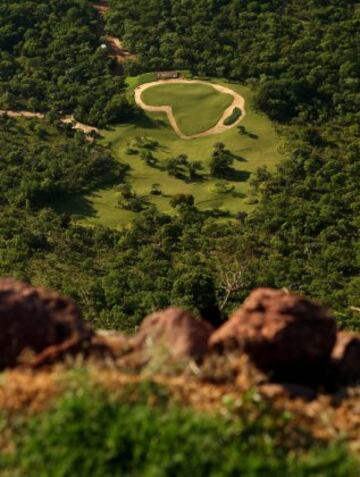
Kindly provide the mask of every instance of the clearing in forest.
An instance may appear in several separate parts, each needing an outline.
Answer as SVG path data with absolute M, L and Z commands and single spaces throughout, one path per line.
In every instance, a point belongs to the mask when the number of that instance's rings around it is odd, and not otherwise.
M 135 102 L 147 112 L 159 112 L 167 114 L 169 122 L 179 137 L 183 139 L 192 139 L 222 133 L 240 121 L 245 115 L 245 101 L 243 97 L 229 88 L 220 85 L 208 83 L 204 81 L 194 80 L 175 79 L 152 82 L 138 86 L 135 90 Z M 223 123 L 232 113 L 235 107 L 240 109 L 242 114 L 234 124 L 227 126 Z
M 178 193 L 190 194 L 194 196 L 196 205 L 200 210 L 215 211 L 229 211 L 230 217 L 242 211 L 249 212 L 253 207 L 253 199 L 250 193 L 250 179 L 259 167 L 267 166 L 271 171 L 282 158 L 282 141 L 270 119 L 254 108 L 254 92 L 246 86 L 213 79 L 212 83 L 234 91 L 246 103 L 246 116 L 242 116 L 240 124 L 235 123 L 219 135 L 206 135 L 190 140 L 181 138 L 173 129 L 164 113 L 147 111 L 127 124 L 120 124 L 99 132 L 103 136 L 102 143 L 110 148 L 120 161 L 131 166 L 126 180 L 137 196 L 154 205 L 161 211 L 167 213 L 175 213 L 169 201 Z M 82 224 L 99 224 L 112 227 L 125 227 L 138 213 L 119 207 L 121 183 L 102 187 L 86 194 L 62 202 L 58 206 L 59 210 L 76 215 L 76 220 Z M 219 142 L 223 143 L 234 159 L 231 167 L 223 178 L 215 177 L 210 173 L 210 164 L 214 149 L 214 145 Z M 189 162 L 201 161 L 203 168 L 195 178 L 177 177 L 170 174 L 166 166 L 170 160 L 185 156 Z M 128 97 L 133 99 L 135 90 L 143 84 L 150 84 L 156 80 L 156 75 L 148 73 L 140 76 L 128 78 Z M 203 107 L 198 107 L 192 114 L 196 122 L 203 111 Z M 161 193 L 152 193 L 155 184 Z

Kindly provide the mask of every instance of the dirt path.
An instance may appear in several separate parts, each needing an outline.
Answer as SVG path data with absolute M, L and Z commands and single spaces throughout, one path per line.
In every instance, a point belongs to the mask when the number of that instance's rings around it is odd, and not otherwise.
M 110 51 L 110 56 L 113 56 L 118 63 L 124 63 L 124 62 L 129 60 L 133 61 L 137 60 L 137 56 L 133 54 L 123 47 L 123 42 L 117 38 L 109 36 L 106 36 L 105 39 L 107 45 Z
M 138 86 L 135 90 L 135 98 L 136 104 L 144 110 L 150 112 L 162 112 L 166 113 L 170 124 L 178 136 L 182 139 L 188 140 L 222 133 L 236 126 L 246 116 L 245 103 L 245 99 L 240 95 L 229 88 L 216 84 L 199 80 L 173 79 L 175 80 L 160 80 Z M 196 83 L 200 84 L 211 85 L 216 90 L 222 93 L 233 95 L 233 103 L 226 109 L 216 125 L 204 132 L 189 136 L 183 134 L 178 125 L 171 106 L 152 106 L 148 105 L 143 101 L 142 96 L 144 91 L 154 86 L 162 84 L 168 84 L 171 83 L 179 83 L 192 84 Z M 235 108 L 239 108 L 242 113 L 241 117 L 233 124 L 229 126 L 224 124 L 225 119 L 231 115 L 234 109 Z
M 105 37 L 105 42 L 110 52 L 110 56 L 112 56 L 117 62 L 117 63 L 121 64 L 128 60 L 134 61 L 137 60 L 137 56 L 133 54 L 125 48 L 122 41 L 118 38 L 107 35 Z M 107 0 L 101 0 L 93 4 L 93 6 L 97 11 L 102 19 L 100 27 L 102 31 L 102 34 L 105 34 L 104 18 L 107 13 L 109 9 L 109 5 Z
M 108 0 L 99 0 L 98 2 L 93 4 L 93 7 L 97 10 L 100 15 L 105 16 L 109 9 L 109 7 Z
M 98 128 L 76 121 L 73 115 L 66 115 L 59 120 L 65 124 L 72 124 L 74 129 L 80 130 L 87 134 L 94 132 L 99 132 Z M 0 110 L 0 116 L 6 115 L 13 118 L 20 118 L 20 117 L 29 119 L 33 118 L 40 119 L 44 119 L 45 115 L 42 113 L 23 111 L 14 111 Z

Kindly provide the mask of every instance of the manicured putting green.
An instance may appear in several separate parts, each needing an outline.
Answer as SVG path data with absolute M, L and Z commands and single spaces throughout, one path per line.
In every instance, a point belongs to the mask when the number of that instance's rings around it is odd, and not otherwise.
M 168 83 L 154 86 L 144 91 L 142 95 L 142 100 L 150 106 L 171 106 L 177 123 L 182 133 L 189 136 L 201 133 L 215 126 L 221 118 L 224 112 L 233 103 L 233 95 L 222 93 L 214 89 L 211 85 L 199 84 L 174 84 Z

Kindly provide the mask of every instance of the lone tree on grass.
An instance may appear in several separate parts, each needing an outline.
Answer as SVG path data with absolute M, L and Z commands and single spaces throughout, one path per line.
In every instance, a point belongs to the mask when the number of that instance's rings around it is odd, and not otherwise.
M 158 161 L 156 157 L 155 158 L 150 150 L 142 150 L 140 154 L 141 159 L 148 165 L 154 167 L 156 166 Z
M 226 175 L 233 164 L 234 160 L 232 155 L 229 150 L 225 149 L 225 145 L 220 142 L 214 145 L 214 149 L 210 163 L 210 171 L 212 176 L 220 177 Z
M 118 200 L 118 204 L 122 209 L 129 210 L 135 212 L 139 212 L 147 208 L 149 204 L 145 197 L 137 195 L 133 190 L 130 184 L 124 184 L 119 187 L 120 196 Z
M 193 208 L 195 203 L 194 196 L 190 194 L 175 194 L 170 201 L 170 203 L 171 207 L 182 210 L 186 209 Z
M 189 174 L 189 179 L 192 180 L 196 180 L 199 176 L 199 172 L 200 172 L 204 169 L 201 161 L 188 161 L 187 165 L 187 169 Z
M 184 172 L 188 165 L 188 160 L 186 155 L 182 154 L 178 156 L 177 157 L 166 160 L 164 164 L 164 168 L 168 173 L 171 176 L 182 178 L 185 176 L 185 172 Z
M 149 192 L 153 195 L 161 195 L 162 193 L 161 189 L 161 185 L 159 183 L 155 183 L 153 184 L 152 184 L 151 188 L 151 192 Z

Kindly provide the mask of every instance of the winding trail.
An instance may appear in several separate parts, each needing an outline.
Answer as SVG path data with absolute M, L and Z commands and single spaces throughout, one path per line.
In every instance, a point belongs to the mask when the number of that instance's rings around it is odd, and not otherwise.
M 60 121 L 65 124 L 72 124 L 73 128 L 82 131 L 86 134 L 93 132 L 99 132 L 98 128 L 76 121 L 73 115 L 68 115 L 61 118 L 60 117 Z M 45 114 L 36 112 L 22 111 L 0 110 L 0 116 L 6 116 L 14 118 L 25 118 L 29 119 L 33 118 L 40 119 L 44 119 Z
M 200 80 L 172 79 L 168 80 L 159 80 L 154 82 L 146 83 L 137 87 L 134 92 L 136 104 L 144 110 L 148 112 L 161 112 L 166 113 L 170 124 L 176 133 L 181 139 L 188 140 L 199 138 L 222 133 L 234 127 L 243 120 L 246 114 L 245 103 L 245 99 L 240 95 L 229 88 L 224 86 Z M 152 106 L 145 103 L 142 98 L 142 95 L 144 91 L 155 86 L 168 83 L 196 84 L 194 83 L 200 84 L 209 85 L 219 92 L 232 95 L 234 99 L 232 103 L 224 112 L 218 122 L 215 126 L 203 132 L 190 136 L 183 134 L 178 125 L 171 106 L 167 105 L 163 106 Z M 225 119 L 229 117 L 235 108 L 239 108 L 241 110 L 242 114 L 236 122 L 228 126 L 224 124 Z M 202 107 L 200 103 L 198 107 Z

